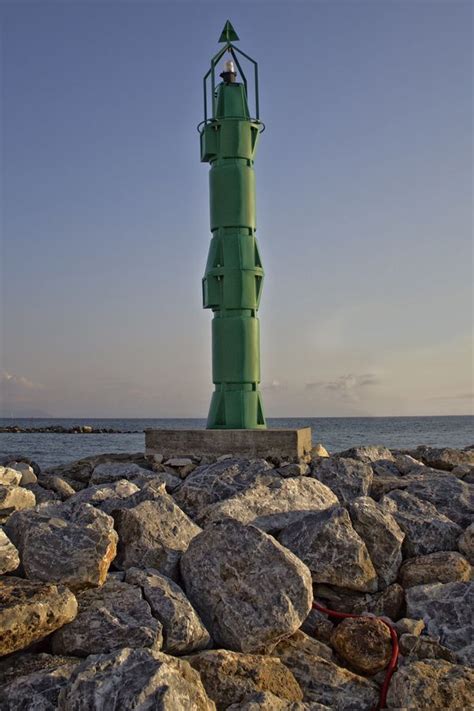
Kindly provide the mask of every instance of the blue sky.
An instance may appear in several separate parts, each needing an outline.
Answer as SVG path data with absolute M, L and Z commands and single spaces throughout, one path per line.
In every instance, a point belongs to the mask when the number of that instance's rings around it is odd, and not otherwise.
M 197 125 L 202 118 L 202 79 L 226 18 L 230 18 L 241 38 L 240 47 L 260 61 L 261 115 L 267 126 L 256 161 L 258 237 L 266 273 L 261 309 L 263 400 L 269 416 L 469 414 L 472 377 L 472 4 L 464 1 L 364 0 L 321 2 L 116 2 L 1 2 L 2 300 L 1 347 L 2 415 L 46 413 L 56 416 L 206 416 L 211 392 L 210 313 L 201 309 L 201 281 L 209 244 L 207 164 L 200 164 Z

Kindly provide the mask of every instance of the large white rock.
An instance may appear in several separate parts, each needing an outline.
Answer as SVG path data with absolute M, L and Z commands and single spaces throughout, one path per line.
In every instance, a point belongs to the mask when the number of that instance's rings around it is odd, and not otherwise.
M 267 534 L 252 526 L 246 526 L 234 520 L 229 519 L 211 526 L 193 539 L 181 560 L 181 571 L 187 595 L 218 646 L 247 653 L 267 650 L 283 638 L 290 635 L 299 628 L 309 612 L 312 601 L 312 588 L 310 572 L 302 562 Z

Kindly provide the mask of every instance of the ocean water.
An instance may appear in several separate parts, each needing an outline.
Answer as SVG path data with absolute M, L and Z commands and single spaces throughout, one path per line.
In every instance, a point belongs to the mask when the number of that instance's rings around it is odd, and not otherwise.
M 20 419 L 0 418 L 0 426 L 17 425 L 21 427 L 43 427 L 53 425 L 72 427 L 76 425 L 90 425 L 97 428 L 108 428 L 131 431 L 131 434 L 98 434 L 0 433 L 0 457 L 20 455 L 32 457 L 42 468 L 75 460 L 98 453 L 139 452 L 144 450 L 144 430 L 148 428 L 205 428 L 205 419 L 42 419 L 36 418 Z M 422 444 L 439 447 L 463 448 L 474 443 L 474 416 L 453 416 L 447 417 L 295 418 L 267 418 L 268 427 L 283 428 L 312 427 L 313 444 L 320 442 L 331 452 L 339 451 L 354 446 L 365 444 L 383 444 L 388 447 L 402 449 L 415 447 Z

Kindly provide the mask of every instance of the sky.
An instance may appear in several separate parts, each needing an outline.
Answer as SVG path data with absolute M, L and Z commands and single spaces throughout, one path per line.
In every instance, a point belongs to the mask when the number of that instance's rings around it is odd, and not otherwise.
M 372 416 L 469 414 L 472 410 L 473 373 L 472 172 L 472 3 L 464 0 L 384 0 L 172 2 L 129 0 L 33 2 L 0 0 L 1 43 L 1 194 L 0 415 L 72 417 L 206 417 L 211 395 L 211 312 L 201 309 L 201 282 L 209 246 L 208 165 L 200 163 L 197 125 L 203 118 L 202 81 L 225 21 L 230 18 L 241 40 L 238 46 L 260 62 L 260 115 L 266 125 L 257 154 L 257 235 L 266 274 L 260 312 L 262 339 L 262 392 L 268 417 Z

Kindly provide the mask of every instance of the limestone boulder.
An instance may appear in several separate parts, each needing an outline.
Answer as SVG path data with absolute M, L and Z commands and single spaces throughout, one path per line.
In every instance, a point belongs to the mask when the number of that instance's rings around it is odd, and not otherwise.
M 384 588 L 396 580 L 402 560 L 402 546 L 405 535 L 392 515 L 384 510 L 370 497 L 361 497 L 354 500 L 349 506 L 349 512 L 354 529 L 365 543 L 377 575 L 380 587 Z
M 158 501 L 162 499 L 163 493 L 167 493 L 170 489 L 163 480 L 152 475 L 145 483 L 140 483 L 138 490 L 124 497 L 112 496 L 109 498 L 104 498 L 101 502 L 97 504 L 99 508 L 109 514 L 113 515 L 113 512 L 119 509 L 130 509 L 146 501 Z M 114 486 L 113 482 L 112 484 L 96 485 L 100 487 Z M 128 482 L 131 487 L 137 486 L 131 482 Z
M 25 488 L 33 493 L 36 501 L 36 505 L 47 503 L 59 502 L 61 501 L 60 497 L 57 493 L 47 489 L 42 486 L 38 484 L 28 485 Z
M 141 589 L 137 586 L 111 579 L 101 587 L 82 591 L 77 594 L 78 614 L 74 621 L 64 626 L 53 635 L 52 642 L 53 653 L 61 655 L 70 654 L 81 657 L 91 654 L 106 654 L 126 647 L 133 648 L 150 648 L 160 650 L 162 646 L 162 627 L 159 621 L 153 617 L 148 603 L 143 598 Z
M 459 581 L 468 581 L 471 577 L 472 569 L 470 564 L 460 553 L 452 551 L 442 551 L 414 558 L 405 561 L 400 570 L 400 581 L 404 588 L 434 583 L 445 583 Z
M 5 533 L 1 527 L 0 529 L 0 575 L 16 570 L 20 563 L 19 554 L 16 548 Z
M 117 535 L 114 529 L 112 518 L 88 504 L 80 504 L 72 509 L 63 504 L 44 504 L 28 511 L 17 512 L 10 517 L 4 530 L 19 551 L 23 570 L 28 579 L 63 583 L 75 591 L 88 587 L 103 585 L 111 562 L 116 555 Z
M 308 475 L 311 471 L 309 465 L 303 462 L 290 462 L 282 465 L 275 470 L 277 474 L 284 478 L 288 478 L 295 477 L 304 476 Z
M 470 664 L 474 664 L 474 618 L 472 614 L 474 607 L 474 582 L 462 582 L 440 583 L 416 586 L 406 590 L 407 615 L 411 617 L 424 619 L 427 633 L 439 640 L 441 644 L 456 652 L 464 662 Z
M 470 526 L 469 525 L 460 537 L 459 537 L 457 546 L 459 551 L 461 552 L 470 563 L 472 565 L 474 565 L 474 522 Z
M 181 560 L 181 571 L 187 595 L 217 645 L 232 650 L 246 653 L 266 651 L 283 638 L 290 635 L 298 629 L 308 614 L 312 601 L 311 575 L 307 567 L 289 551 L 267 534 L 252 526 L 246 526 L 234 520 L 228 519 L 209 527 L 193 539 Z
M 300 686 L 303 693 L 303 700 L 311 710 L 318 708 L 317 704 L 341 711 L 366 711 L 375 708 L 379 697 L 377 685 L 373 682 L 353 673 L 347 669 L 340 667 L 333 661 L 319 656 L 315 656 L 311 648 L 304 646 L 299 648 L 282 643 L 276 648 L 275 652 L 284 664 L 293 674 Z
M 455 664 L 460 661 L 457 654 L 439 643 L 437 639 L 424 635 L 421 636 L 412 634 L 402 634 L 399 638 L 399 646 L 400 654 L 409 661 L 413 661 L 423 659 L 442 659 L 451 663 Z
M 90 484 L 93 485 L 116 482 L 124 479 L 139 486 L 143 485 L 150 481 L 156 481 L 165 484 L 167 490 L 172 491 L 179 485 L 180 479 L 172 473 L 152 471 L 139 466 L 135 463 L 125 462 L 104 462 L 96 466 L 93 471 L 90 480 Z
M 332 490 L 336 495 L 341 503 L 346 504 L 356 498 L 362 496 L 366 496 L 369 492 L 373 476 L 373 472 L 371 466 L 365 462 L 353 459 L 341 458 L 327 458 L 321 460 L 319 464 L 313 468 L 312 475 Z
M 73 620 L 77 613 L 77 602 L 73 593 L 67 588 L 61 585 L 47 584 L 25 580 L 20 578 L 7 576 L 0 579 L 0 657 L 27 647 L 31 644 L 44 638 L 65 624 Z
M 472 707 L 472 693 L 474 682 L 474 670 L 464 666 L 451 664 L 447 661 L 435 660 L 428 661 L 418 661 L 403 665 L 393 675 L 388 692 L 387 705 L 389 709 L 408 709 L 416 711 L 424 711 L 452 709 L 468 709 Z
M 314 583 L 328 583 L 332 585 L 359 591 L 376 591 L 378 583 L 377 575 L 364 542 L 353 528 L 348 512 L 344 508 L 337 506 L 330 509 L 309 515 L 284 529 L 280 534 L 279 539 L 283 546 L 290 550 L 307 565 L 311 572 Z
M 459 526 L 441 512 L 431 503 L 405 491 L 393 491 L 381 499 L 382 510 L 392 515 L 405 535 L 402 547 L 404 557 L 414 557 L 445 550 L 449 551 L 455 550 L 458 537 L 463 532 Z
M 227 711 L 330 711 L 328 707 L 317 704 L 310 707 L 302 702 L 291 702 L 277 697 L 270 692 L 256 692 L 245 697 L 239 702 L 231 705 L 227 707 Z
M 16 711 L 29 709 L 33 711 L 49 711 L 57 708 L 60 690 L 67 685 L 73 669 L 81 660 L 70 657 L 59 657 L 47 654 L 23 654 L 15 659 L 15 669 L 13 673 L 11 669 L 0 669 L 0 677 L 4 683 L 0 688 L 0 708 L 4 711 Z
M 274 532 L 286 527 L 291 523 L 301 520 L 310 513 L 322 511 L 337 504 L 338 500 L 334 493 L 326 486 L 320 482 L 309 477 L 301 477 L 288 479 L 278 478 L 265 485 L 261 484 L 254 486 L 224 501 L 215 504 L 207 508 L 197 520 L 203 527 L 211 523 L 228 518 L 232 518 L 246 524 L 251 524 L 267 532 Z
M 464 528 L 474 522 L 474 486 L 450 474 L 438 475 L 432 475 L 428 474 L 418 481 L 414 482 L 407 488 L 407 492 L 435 506 L 437 510 L 459 525 Z
M 210 636 L 195 610 L 180 587 L 170 579 L 153 569 L 128 568 L 125 578 L 128 583 L 140 586 L 144 598 L 150 606 L 153 616 L 159 620 L 163 628 L 163 652 L 174 655 L 188 654 L 208 647 L 211 641 Z
M 161 496 L 152 501 L 145 501 L 130 509 L 118 509 L 113 512 L 116 527 L 119 537 L 119 542 L 115 566 L 121 569 L 132 567 L 152 567 L 173 580 L 177 578 L 179 561 L 182 553 L 187 549 L 190 542 L 201 530 L 174 502 L 162 486 Z
M 400 619 L 405 606 L 405 597 L 403 587 L 397 583 L 393 583 L 383 590 L 374 594 L 360 593 L 327 585 L 314 585 L 315 598 L 326 607 L 341 612 L 348 612 L 356 614 L 369 613 L 378 616 L 387 617 L 394 621 Z
M 21 472 L 14 469 L 9 466 L 0 466 L 0 484 L 3 485 L 16 486 L 20 485 L 21 480 L 22 476 Z
M 116 502 L 127 498 L 141 490 L 137 485 L 124 479 L 121 479 L 117 481 L 105 484 L 92 485 L 74 494 L 69 502 L 70 504 L 87 503 L 101 508 L 102 503 L 111 499 Z
M 425 628 L 424 620 L 420 619 L 402 618 L 395 623 L 395 627 L 398 634 L 400 638 L 403 635 L 415 636 L 419 636 Z
M 282 664 L 280 660 L 273 657 L 253 654 L 244 654 L 221 649 L 205 651 L 188 658 L 189 662 L 199 674 L 208 695 L 215 703 L 218 711 L 227 709 L 230 704 L 239 704 L 249 695 L 255 692 L 270 692 L 280 699 L 294 702 L 302 700 L 303 694 L 293 675 L 286 666 Z
M 435 469 L 450 471 L 459 466 L 466 465 L 474 468 L 474 450 L 461 450 L 450 448 L 437 448 L 421 445 L 410 453 L 415 457 L 420 460 L 425 464 Z
M 311 637 L 317 640 L 327 644 L 329 643 L 334 628 L 333 624 L 327 615 L 314 608 L 311 610 L 301 626 L 301 631 L 302 631 Z
M 192 518 L 198 517 L 208 506 L 232 497 L 240 492 L 259 484 L 267 484 L 280 477 L 264 459 L 247 459 L 227 458 L 210 465 L 203 465 L 195 469 L 186 479 L 175 494 L 175 499 L 178 505 Z
M 36 504 L 36 500 L 34 494 L 26 488 L 10 484 L 0 484 L 0 523 L 4 523 L 13 512 L 33 508 Z
M 362 446 L 354 447 L 337 453 L 337 458 L 343 458 L 354 459 L 365 462 L 376 462 L 381 460 L 394 461 L 395 457 L 389 449 L 382 445 L 364 445 Z
M 41 486 L 49 491 L 54 492 L 60 500 L 65 501 L 75 495 L 76 491 L 67 480 L 61 477 L 53 475 L 43 475 L 41 478 Z
M 388 626 L 382 621 L 378 619 L 360 617 L 362 618 L 347 618 L 341 621 L 335 628 L 331 638 L 331 644 L 339 655 L 354 671 L 368 675 L 372 675 L 386 668 L 390 661 L 392 653 L 391 635 Z
M 310 636 L 300 629 L 292 635 L 278 643 L 271 654 L 281 659 L 285 664 L 292 658 L 308 659 L 312 657 L 320 657 L 329 660 L 334 660 L 334 655 L 331 647 L 327 644 Z
M 206 694 L 198 673 L 186 661 L 146 649 L 126 649 L 106 655 L 91 655 L 73 669 L 68 685 L 60 691 L 58 706 L 59 711 L 123 711 L 127 709 L 158 709 L 162 711 L 174 711 L 191 709 L 195 711 L 215 711 L 215 705 Z
M 396 455 L 394 463 L 398 471 L 402 475 L 406 475 L 412 472 L 418 472 L 425 466 L 421 460 L 416 459 L 410 455 L 401 453 Z
M 24 486 L 37 483 L 37 476 L 32 466 L 28 463 L 24 461 L 12 461 L 7 464 L 7 467 L 16 471 L 20 474 L 20 485 Z

